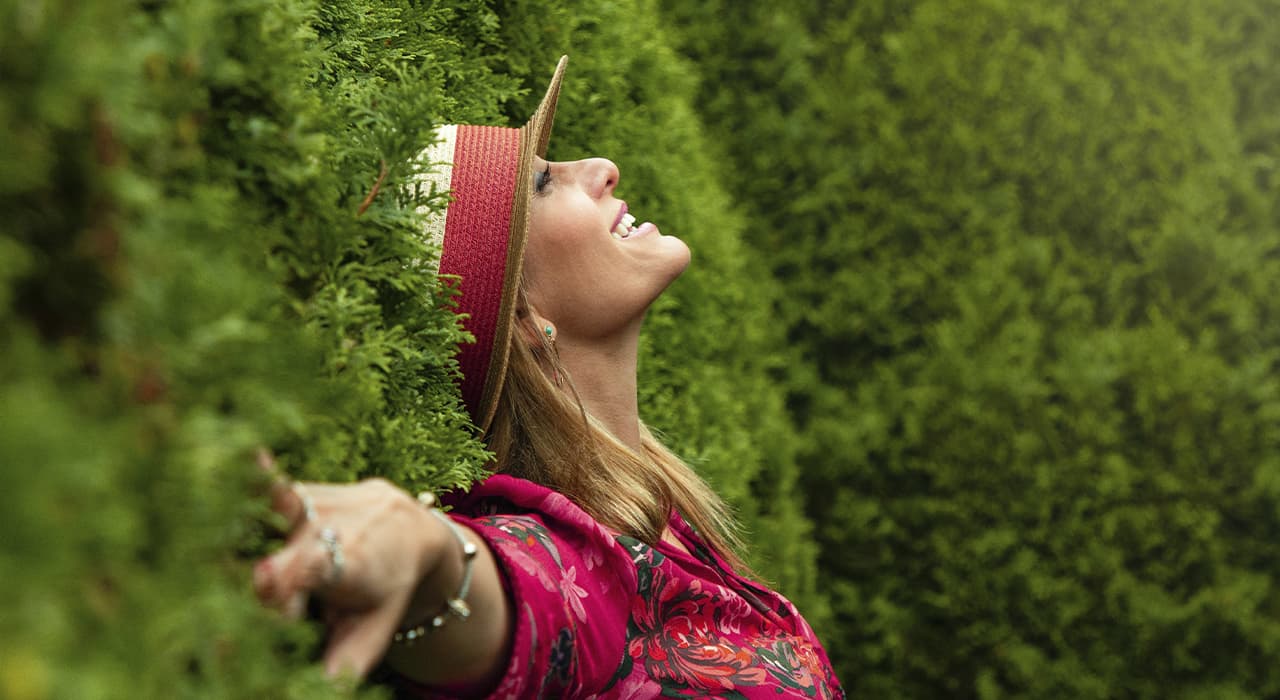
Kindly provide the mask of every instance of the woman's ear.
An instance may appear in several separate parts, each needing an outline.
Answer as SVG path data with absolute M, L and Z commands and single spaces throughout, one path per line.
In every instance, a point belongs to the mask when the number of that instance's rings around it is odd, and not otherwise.
M 518 307 L 516 322 L 521 336 L 549 379 L 557 386 L 561 386 L 561 371 L 555 343 L 557 335 L 555 324 L 537 312 L 532 306 L 526 304 Z
M 525 341 L 535 348 L 543 346 L 555 340 L 556 334 L 555 325 L 548 319 L 540 315 L 531 307 L 526 307 L 517 311 L 517 324 Z

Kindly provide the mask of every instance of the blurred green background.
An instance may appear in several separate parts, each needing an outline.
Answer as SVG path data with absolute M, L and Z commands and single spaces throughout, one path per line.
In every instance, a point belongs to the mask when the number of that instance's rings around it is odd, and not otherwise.
M 1280 696 L 1280 450 L 1280 2 L 774 2 L 366 0 L 0 0 L 0 600 L 0 698 L 336 697 L 313 664 L 317 630 L 284 623 L 251 600 L 248 563 L 267 546 L 253 449 L 268 444 L 292 475 L 340 480 L 380 474 L 411 488 L 440 488 L 472 481 L 484 465 L 451 384 L 457 330 L 418 236 L 418 208 L 442 205 L 410 187 L 417 154 L 439 122 L 521 123 L 562 53 L 572 55 L 550 156 L 561 160 L 601 154 L 617 161 L 632 210 L 689 242 L 695 262 L 648 318 L 642 358 L 643 416 L 738 508 L 759 571 L 800 606 L 822 637 L 852 698 L 1266 698 Z

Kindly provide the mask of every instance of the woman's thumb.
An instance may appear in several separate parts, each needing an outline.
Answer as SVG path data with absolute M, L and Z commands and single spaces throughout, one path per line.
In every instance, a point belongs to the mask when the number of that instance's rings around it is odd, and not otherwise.
M 342 614 L 331 623 L 329 642 L 324 655 L 324 661 L 327 675 L 333 678 L 344 676 L 364 678 L 386 653 L 400 618 L 399 606 L 385 604 L 372 610 L 356 613 Z

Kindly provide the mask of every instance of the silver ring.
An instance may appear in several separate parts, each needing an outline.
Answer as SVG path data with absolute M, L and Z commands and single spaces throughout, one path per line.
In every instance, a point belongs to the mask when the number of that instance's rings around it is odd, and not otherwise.
M 309 523 L 315 522 L 318 516 L 315 507 L 314 501 L 301 483 L 295 482 L 291 484 L 291 490 L 297 495 L 302 504 L 303 508 L 305 521 Z
M 330 587 L 336 584 L 340 579 L 344 569 L 345 559 L 341 543 L 335 530 L 331 527 L 323 527 L 319 534 L 321 542 L 327 553 L 331 566 L 323 582 L 325 587 Z

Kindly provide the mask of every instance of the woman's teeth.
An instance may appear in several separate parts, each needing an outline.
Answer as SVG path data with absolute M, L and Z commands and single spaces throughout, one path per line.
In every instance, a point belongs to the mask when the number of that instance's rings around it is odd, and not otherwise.
M 613 238 L 620 240 L 629 237 L 636 229 L 634 225 L 636 218 L 629 213 L 625 213 L 612 232 Z

